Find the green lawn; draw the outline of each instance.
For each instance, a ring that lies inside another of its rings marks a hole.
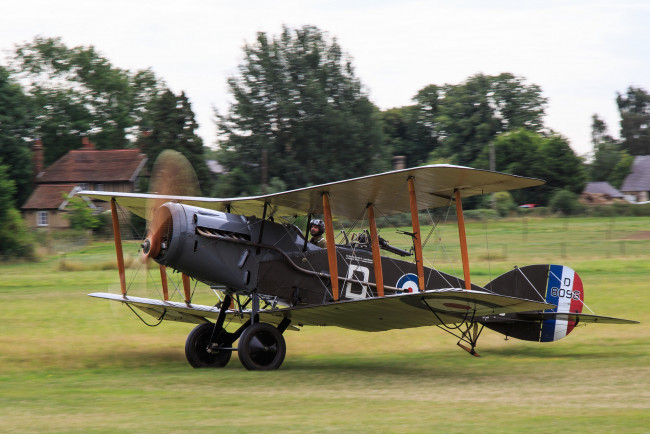
[[[647,432],[650,415],[650,219],[644,218],[592,219],[527,219],[467,224],[473,282],[483,284],[516,265],[557,262],[574,268],[583,279],[586,304],[597,314],[640,320],[640,325],[592,325],[577,328],[569,337],[558,342],[542,344],[509,340],[486,330],[479,343],[480,358],[471,357],[455,345],[456,339],[434,327],[377,333],[362,333],[333,328],[311,328],[286,333],[288,352],[281,370],[270,372],[247,372],[234,356],[228,367],[218,370],[193,370],[184,359],[184,341],[192,325],[165,323],[158,327],[145,327],[125,306],[85,296],[92,291],[119,291],[117,272],[108,266],[114,260],[112,243],[97,243],[78,251],[53,256],[34,264],[0,264],[0,432],[291,432],[370,431],[391,432],[553,432],[568,429],[585,432]],[[424,248],[429,264],[462,275],[454,224],[441,225]],[[157,297],[158,290],[135,260],[126,274],[134,295]],[[395,245],[408,244],[392,229],[383,229],[381,235]],[[198,286],[196,302],[213,303],[214,298],[206,287]],[[126,249],[134,256],[136,247]]]

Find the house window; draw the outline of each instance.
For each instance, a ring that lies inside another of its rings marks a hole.
[[[104,191],[104,185],[100,183],[95,185],[95,190],[98,191]]]
[[[81,189],[82,190],[89,190],[89,184],[87,183],[80,183],[79,186]]]
[[[49,224],[49,218],[48,211],[38,211],[37,214],[37,226],[48,226]]]

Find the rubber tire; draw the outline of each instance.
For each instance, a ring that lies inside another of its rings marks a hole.
[[[283,362],[286,354],[286,343],[282,334],[277,328],[270,324],[264,323],[255,323],[244,330],[239,340],[238,347],[238,355],[241,362],[244,367],[249,370],[274,370],[279,368]]]
[[[185,346],[185,351],[186,357],[190,365],[195,368],[220,368],[226,366],[230,359],[232,354],[232,350],[222,350],[216,353],[207,353],[207,347],[210,342],[214,327],[214,323],[204,323],[195,327],[188,335]]]

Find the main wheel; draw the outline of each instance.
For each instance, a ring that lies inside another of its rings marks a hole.
[[[216,368],[226,366],[232,355],[232,350],[211,350],[212,344],[214,324],[210,323],[204,323],[195,327],[190,333],[186,341],[185,350],[186,357],[191,366],[195,368],[199,368],[212,367]],[[219,331],[214,331],[215,338]]]
[[[238,355],[241,362],[244,367],[249,370],[274,370],[279,368],[283,362],[286,354],[286,344],[283,336],[277,328],[267,323],[256,323],[245,329],[240,338],[238,345]]]

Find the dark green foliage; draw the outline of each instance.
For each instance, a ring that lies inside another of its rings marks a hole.
[[[198,127],[189,101],[184,92],[177,96],[168,90],[154,100],[150,105],[149,115],[150,119],[150,129],[147,134],[139,139],[136,144],[148,157],[147,168],[151,170],[156,159],[164,150],[169,149],[177,151],[187,158],[197,175],[203,195],[211,194],[212,190],[212,181],[205,160],[203,141],[195,132]]]
[[[257,193],[262,182],[262,150],[267,150],[267,179],[278,178],[290,189],[378,172],[389,167],[388,156],[382,144],[383,138],[378,110],[368,99],[353,71],[350,59],[344,55],[336,40],[328,40],[325,34],[315,27],[306,26],[296,30],[285,28],[279,37],[270,38],[264,33],[258,33],[255,43],[244,46],[245,60],[239,67],[239,76],[230,78],[228,83],[235,102],[226,114],[217,116],[222,139],[218,160],[232,172],[221,179],[216,193]]]
[[[578,194],[583,190],[586,179],[585,169],[581,160],[570,147],[566,139],[558,135],[546,136],[523,129],[500,135],[494,139],[496,170],[503,172],[517,175],[543,179],[547,184],[534,188],[512,191],[511,194],[517,204],[530,203],[546,205],[552,193],[559,189],[566,189]],[[488,168],[489,149],[484,149],[475,163],[477,168]]]
[[[432,158],[447,158],[456,164],[472,165],[481,152],[498,134],[522,128],[532,131],[540,131],[544,125],[542,121],[546,99],[541,96],[541,90],[538,85],[524,83],[524,79],[508,73],[504,73],[497,76],[475,75],[459,85],[446,85],[442,87],[439,95],[435,129],[438,135],[439,147],[432,153]]]
[[[71,149],[80,148],[80,135],[88,135],[99,149],[125,148],[129,143],[129,136],[138,133],[142,125],[147,125],[147,105],[162,90],[162,84],[149,69],[133,72],[115,67],[91,46],[67,48],[59,38],[36,37],[34,41],[17,47],[11,61],[12,73],[23,82],[28,83],[27,91],[34,109],[31,119],[35,124],[26,134],[41,138],[45,147],[45,165],[50,164]]]
[[[70,199],[66,207],[67,213],[65,216],[70,222],[70,228],[75,229],[90,230],[97,229],[102,223],[98,216],[92,213],[93,211],[85,200],[76,196]]]
[[[592,117],[592,143],[594,147],[594,159],[588,167],[589,180],[594,181],[606,181],[616,188],[620,188],[624,179],[630,171],[631,166],[633,162],[633,158],[626,150],[622,148],[621,144],[608,133],[606,124],[595,113]]]
[[[3,165],[0,159],[0,203],[3,206],[0,206],[0,219],[5,218],[7,210],[15,206],[14,203],[13,196],[16,190],[15,182],[10,178],[9,173],[9,166]]]
[[[517,209],[517,207],[510,193],[506,191],[495,193],[496,210],[500,216],[504,217],[509,215],[509,214]]]
[[[25,137],[30,128],[30,102],[19,85],[10,79],[9,72],[4,68],[0,66],[0,160],[8,166],[8,177],[15,182],[15,189],[10,199],[17,205],[24,203],[31,191],[31,184],[33,176],[32,162],[28,144]]]
[[[630,86],[625,95],[619,93],[617,97],[617,103],[621,117],[621,146],[632,155],[646,155],[650,154],[650,94],[642,88]]]
[[[411,167],[420,165],[426,162],[430,154],[437,146],[436,118],[438,111],[439,88],[435,85],[429,85],[418,92],[414,99],[414,105],[390,109],[382,112],[382,117],[387,144],[392,155],[399,155],[406,156],[406,166]]]
[[[14,206],[13,197],[16,188],[14,181],[9,178],[9,171],[7,166],[0,165],[0,205],[0,242],[0,257],[5,258],[13,258],[18,257],[29,258],[33,257],[34,251],[33,242],[33,238],[28,231],[24,222],[20,214]]]
[[[621,151],[621,157],[617,164],[615,165],[608,178],[609,183],[616,188],[620,188],[622,185],[626,177],[631,171],[632,166],[634,162],[634,157],[629,154],[628,151]]]
[[[549,206],[553,212],[558,212],[567,215],[572,215],[578,213],[582,209],[582,205],[578,202],[578,195],[571,191],[567,190],[557,190],[552,196],[549,202]]]

